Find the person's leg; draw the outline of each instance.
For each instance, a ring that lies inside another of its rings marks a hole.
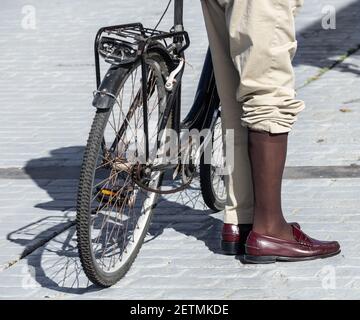
[[[224,214],[224,223],[237,225],[238,224],[253,224],[253,190],[250,164],[248,154],[248,129],[241,125],[240,119],[243,113],[241,103],[236,100],[236,92],[239,81],[239,74],[234,67],[230,54],[230,43],[228,31],[226,24],[225,13],[224,9],[218,4],[216,0],[203,0],[201,1],[214,67],[214,71],[222,107],[221,112],[221,116],[223,129],[234,130],[234,156],[235,162],[231,174],[225,176],[225,182],[227,194],[227,202]]]
[[[275,0],[267,1],[245,0],[218,0],[225,10],[230,41],[230,51],[234,65],[240,76],[240,84],[237,89],[237,100],[241,102],[244,112],[241,119],[242,125],[248,128],[249,153],[251,164],[253,186],[255,201],[253,230],[258,233],[270,235],[285,239],[293,239],[292,228],[285,220],[281,206],[281,183],[286,158],[287,142],[288,134],[296,120],[297,114],[304,109],[304,102],[295,99],[294,82],[294,73],[291,61],[295,53],[296,47],[294,20],[293,14],[295,10],[292,0]]]
[[[291,225],[287,223],[283,215],[281,204],[281,185],[286,156],[287,143],[288,133],[276,134],[267,133],[267,132],[254,131],[249,129],[249,152],[252,168],[252,175],[254,183],[254,191],[255,201],[253,230],[258,233],[275,236],[284,239],[292,240],[292,229]]]
[[[229,84],[226,77],[230,77],[233,82],[237,81],[236,99],[242,106],[241,125],[248,129],[248,154],[250,159],[254,198],[254,222],[253,229],[247,237],[245,261],[257,263],[268,263],[278,261],[294,261],[328,257],[340,253],[340,244],[335,241],[321,241],[308,237],[296,223],[289,224],[285,221],[281,207],[281,183],[286,157],[288,134],[296,120],[297,114],[304,109],[304,102],[295,99],[294,74],[291,62],[296,49],[294,21],[293,15],[303,0],[271,0],[267,1],[251,0],[203,0],[204,15],[209,15],[214,22],[207,24],[210,42],[217,44],[223,43],[225,50],[214,61],[216,66],[220,88],[222,84]],[[216,39],[225,35],[224,24],[228,32],[229,39]],[[228,62],[228,50],[233,64],[232,68]],[[215,47],[215,52],[221,52],[221,48]],[[240,77],[234,77],[233,68]],[[222,74],[221,70],[223,65],[227,67]],[[218,9],[206,11],[211,7]],[[234,190],[235,194],[241,190]],[[222,22],[225,15],[225,24]],[[229,48],[226,47],[229,40]],[[228,97],[224,96],[223,101]]]

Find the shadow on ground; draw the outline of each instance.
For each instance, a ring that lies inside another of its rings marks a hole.
[[[48,202],[36,204],[36,207],[46,210],[60,210],[62,211],[69,210],[75,207],[75,202],[78,182],[80,171],[80,166],[84,150],[84,146],[72,146],[70,147],[64,147],[50,151],[50,156],[37,159],[33,159],[27,162],[24,171],[41,189],[45,190],[52,200]]]
[[[297,35],[297,39],[299,44],[296,56],[293,62],[295,66],[300,65],[305,65],[314,66],[322,69],[330,67],[344,55],[353,53],[360,49],[360,23],[359,19],[360,11],[360,1],[356,1],[336,12],[336,29],[323,29],[321,18],[314,23],[299,31]],[[359,75],[360,71],[349,63],[342,63],[337,69],[343,72],[350,72]],[[319,4],[319,15],[322,8]]]
[[[78,157],[83,151],[83,147],[75,146],[53,150],[50,157],[30,160],[24,169],[25,173],[36,183],[38,187],[46,191],[52,200],[48,202],[42,202],[35,205],[46,211],[57,211],[62,214],[43,218],[10,233],[7,238],[11,241],[24,247],[22,258],[26,260],[31,274],[35,281],[42,286],[61,293],[78,294],[100,289],[89,282],[83,272],[78,255],[74,222],[77,188],[80,166],[61,166],[64,162],[72,160],[74,154]],[[193,186],[179,193],[160,198],[145,242],[148,243],[160,236],[166,228],[172,228],[178,232],[195,238],[203,242],[213,253],[220,253],[219,238],[223,221],[211,216],[202,200],[198,182],[195,178]]]

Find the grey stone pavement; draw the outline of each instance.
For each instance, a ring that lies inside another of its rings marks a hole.
[[[360,298],[360,79],[360,1],[339,0],[307,1],[297,19],[299,50],[294,62],[297,78],[298,95],[307,105],[290,135],[286,174],[283,187],[284,210],[289,221],[298,221],[306,232],[315,237],[340,240],[343,253],[330,259],[301,263],[279,263],[271,265],[243,265],[238,257],[226,256],[220,252],[219,243],[223,214],[208,211],[202,202],[197,181],[189,190],[161,199],[148,235],[138,257],[127,275],[113,288],[100,289],[90,284],[82,271],[77,253],[73,222],[77,180],[77,170],[94,112],[90,105],[95,82],[92,49],[95,32],[101,26],[142,20],[146,26],[154,26],[167,1],[83,0],[72,1],[20,0],[2,0],[0,15],[0,151],[0,299],[35,299],[323,299],[356,299]],[[184,114],[191,105],[207,43],[199,1],[185,0],[185,23],[193,41],[187,57],[192,67],[187,67],[184,83]],[[334,31],[321,28],[324,6],[336,7],[337,27]],[[33,7],[36,15],[36,30],[23,28],[28,13]],[[160,26],[166,30],[171,26],[171,13]]]

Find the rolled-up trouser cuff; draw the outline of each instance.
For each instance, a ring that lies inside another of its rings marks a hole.
[[[305,107],[304,101],[292,99],[282,100],[280,98],[278,106],[270,105],[259,106],[256,104],[252,105],[248,103],[244,103],[243,108],[244,112],[241,121],[242,126],[247,127],[252,130],[265,131],[272,133],[283,133],[291,131],[292,127],[297,120],[297,116]]]

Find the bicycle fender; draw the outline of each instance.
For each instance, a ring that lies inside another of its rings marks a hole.
[[[131,66],[120,66],[112,65],[107,72],[99,87],[94,96],[92,104],[95,108],[103,110],[108,110],[112,108],[115,103],[115,98],[119,93],[118,91],[126,77],[127,73],[131,72]],[[148,53],[155,52],[160,55],[169,65],[173,64],[171,58],[167,52],[165,48],[158,44],[152,44],[148,49]]]
[[[129,69],[121,67],[115,66],[110,67],[102,81],[98,89],[95,93],[94,98],[92,104],[95,108],[103,110],[107,110],[113,107],[115,103],[115,97],[117,96],[118,92],[117,92],[121,86],[123,80],[127,72],[129,72]]]

